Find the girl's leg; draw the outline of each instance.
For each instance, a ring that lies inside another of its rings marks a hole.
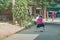
[[[54,21],[54,17],[53,16],[52,21]]]
[[[45,28],[44,24],[42,24],[43,30],[45,30]]]
[[[38,24],[35,28],[36,30],[34,31],[38,31]]]
[[[45,27],[43,25],[43,30],[45,30]]]

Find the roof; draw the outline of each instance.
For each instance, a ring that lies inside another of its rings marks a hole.
[[[55,5],[57,6],[47,6],[47,8],[60,8],[60,4]]]

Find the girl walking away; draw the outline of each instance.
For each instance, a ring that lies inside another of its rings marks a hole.
[[[52,20],[53,22],[56,16],[56,13],[54,11],[51,16],[52,18]]]
[[[45,26],[44,25],[42,16],[38,16],[40,17],[37,19],[37,31],[39,31],[43,32],[45,30]],[[41,29],[42,27],[42,31]]]

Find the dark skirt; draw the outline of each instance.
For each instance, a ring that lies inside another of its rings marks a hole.
[[[37,28],[44,27],[44,24],[37,24]]]

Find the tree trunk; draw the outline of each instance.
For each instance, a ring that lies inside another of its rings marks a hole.
[[[12,11],[14,9],[15,1],[16,0],[12,0]],[[14,12],[12,16],[13,16],[13,24],[15,24],[16,20],[14,16]]]
[[[48,18],[46,15],[46,7],[44,7],[44,20],[45,18],[47,22]]]

